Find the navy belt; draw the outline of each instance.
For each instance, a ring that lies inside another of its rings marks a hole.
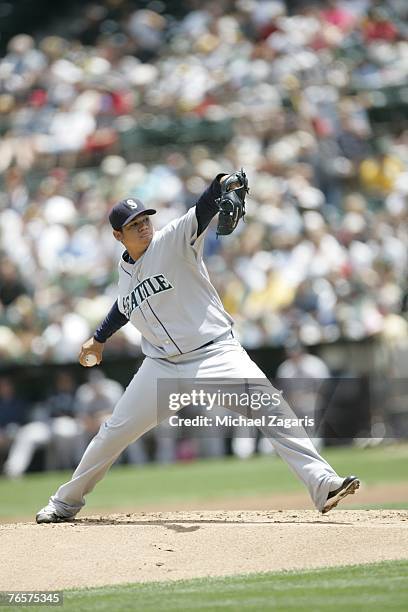
[[[198,350],[206,347],[216,343],[220,338],[219,336],[218,338],[211,340],[194,350]],[[234,335],[231,329],[230,334],[231,335],[224,339],[228,339],[229,337],[234,338]]]

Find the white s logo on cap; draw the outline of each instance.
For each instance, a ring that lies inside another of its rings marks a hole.
[[[126,199],[126,203],[130,208],[134,209],[137,209],[138,205],[137,204],[134,200],[130,199],[128,199],[127,201]]]

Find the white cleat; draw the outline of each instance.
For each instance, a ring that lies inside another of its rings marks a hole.
[[[36,515],[36,521],[38,524],[45,523],[53,523],[68,522],[73,520],[75,515],[70,516],[66,517],[59,514],[53,504],[49,502],[49,504],[40,510]]]

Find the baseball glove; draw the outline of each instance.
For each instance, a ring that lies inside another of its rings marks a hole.
[[[246,195],[249,190],[247,177],[243,169],[230,175],[221,184],[221,197],[216,200],[219,208],[219,212],[217,230],[217,235],[230,235],[235,229],[239,220],[245,216],[245,199]]]

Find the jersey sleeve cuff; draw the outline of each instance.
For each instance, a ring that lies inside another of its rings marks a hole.
[[[93,336],[93,337],[96,341],[100,343],[105,343],[107,339],[101,336],[96,332],[95,333]]]

